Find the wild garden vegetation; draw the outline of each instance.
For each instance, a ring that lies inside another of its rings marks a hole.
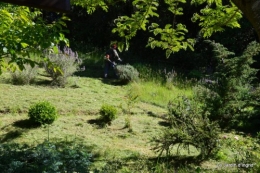
[[[0,92],[0,170],[4,172],[86,172],[105,173],[152,172],[156,173],[179,172],[260,172],[260,140],[259,59],[260,45],[257,41],[259,13],[254,11],[259,4],[254,1],[250,4],[254,15],[253,20],[244,7],[235,0],[231,2],[213,1],[191,1],[192,10],[186,1],[157,0],[113,1],[82,1],[72,0],[72,12],[66,15],[32,8],[15,6],[0,2],[1,33],[0,42]],[[105,49],[113,40],[118,40],[119,50],[129,50],[121,53],[124,63],[117,66],[118,79],[101,79],[103,71],[103,60]],[[199,27],[192,27],[188,18],[194,22],[199,21]],[[248,18],[253,27],[248,22],[243,15]],[[164,50],[169,58],[165,59]],[[213,35],[217,31],[224,32]],[[210,40],[203,39],[212,36]],[[119,36],[112,35],[111,31]],[[237,19],[241,19],[240,25]]]
[[[36,168],[41,172],[64,172],[68,171],[81,172],[140,172],[171,172],[175,170],[182,172],[196,171],[201,172],[259,172],[259,149],[258,99],[258,86],[250,85],[251,76],[255,71],[249,66],[252,61],[252,56],[260,50],[258,43],[251,43],[240,58],[230,58],[233,54],[221,45],[213,42],[209,42],[214,48],[216,58],[220,60],[219,66],[225,66],[225,71],[218,67],[210,81],[190,79],[184,81],[177,78],[177,72],[173,75],[158,72],[155,78],[155,73],[149,79],[149,67],[140,65],[136,66],[140,73],[140,79],[124,86],[119,80],[85,77],[91,74],[87,71],[81,71],[68,78],[66,85],[62,87],[52,84],[53,78],[45,71],[43,67],[39,69],[35,79],[30,85],[12,85],[12,71],[1,76],[1,152],[1,156],[5,161],[0,164],[3,171],[10,172],[33,172]],[[242,66],[236,67],[243,60]],[[224,86],[226,94],[222,95]],[[103,71],[102,68],[96,70]]]

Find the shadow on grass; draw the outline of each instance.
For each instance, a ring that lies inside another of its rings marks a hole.
[[[85,65],[85,70],[83,71],[78,71],[74,73],[75,76],[84,77],[97,78],[101,78],[103,75],[103,71],[104,71],[102,67],[98,65],[91,66],[87,65]]]
[[[167,163],[175,167],[184,166],[192,164],[198,165],[203,161],[200,156],[188,156],[186,155],[180,156],[174,155],[176,156],[160,157],[151,158],[148,160],[154,163],[156,162],[157,163]]]
[[[144,172],[169,172],[174,173],[179,171],[190,172],[196,172],[190,170],[195,168],[193,166],[200,165],[201,161],[197,157],[193,156],[173,156],[171,157],[159,157],[161,158],[155,157],[151,158],[131,157],[127,158],[118,160],[119,159],[109,160],[107,161],[105,165],[100,172],[105,173],[113,173],[119,171],[123,169],[127,169],[130,172],[140,172],[141,169]]]
[[[2,136],[0,141],[2,142],[0,143],[7,142],[8,142],[21,136],[22,136],[22,135],[24,131],[22,130],[13,130],[15,131],[11,131],[4,135]]]
[[[13,126],[16,127],[22,128],[25,129],[29,129],[36,128],[40,127],[40,124],[36,124],[30,120],[28,119],[23,119],[25,120],[20,120],[13,123]]]
[[[129,84],[127,83],[129,82],[119,80],[112,78],[103,78],[102,81],[105,85],[106,84],[116,86],[121,86]]]
[[[163,116],[158,113],[155,113],[151,111],[148,111],[147,114],[148,116],[156,118],[161,118],[159,119],[164,118]],[[164,114],[164,116],[165,116],[165,115]]]
[[[50,80],[37,80],[39,81],[35,81],[36,86],[37,85],[44,86],[51,86],[52,81]]]
[[[159,121],[158,123],[160,126],[169,127],[172,125],[168,122],[166,121]]]
[[[87,121],[90,125],[91,124],[98,126],[100,128],[104,128],[106,126],[106,122],[105,124],[104,120],[98,118],[96,119],[91,119]]]
[[[28,119],[24,119],[26,120],[19,120],[13,123],[14,124],[8,124],[10,125],[1,128],[1,130],[2,130],[8,127],[8,126],[12,126],[20,128],[21,129],[15,130],[7,130],[9,131],[5,134],[1,136],[0,137],[0,142],[8,142],[12,140],[21,136],[22,136],[22,134],[26,132],[30,129],[40,127],[40,125],[38,124],[36,124],[32,122]]]

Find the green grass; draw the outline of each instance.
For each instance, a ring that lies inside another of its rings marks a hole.
[[[166,113],[166,110],[148,103],[140,102],[135,105],[133,109],[134,114],[131,118],[133,132],[129,134],[128,129],[124,129],[126,116],[120,107],[124,107],[127,90],[130,86],[118,86],[109,84],[109,80],[104,82],[100,79],[72,77],[72,80],[78,79],[78,88],[69,87],[60,88],[43,85],[29,85],[19,86],[4,82],[7,77],[5,75],[1,77],[0,92],[0,139],[1,143],[13,142],[20,143],[25,143],[31,145],[35,145],[42,142],[47,139],[54,140],[72,140],[79,139],[83,141],[86,145],[93,146],[93,154],[103,159],[120,158],[126,158],[131,156],[154,157],[157,155],[151,150],[150,143],[151,137],[157,134],[164,127],[157,124],[163,119],[147,115],[151,111],[159,117]],[[47,100],[57,108],[59,115],[58,119],[49,128],[43,127],[31,127],[28,123],[28,118],[27,114],[29,107],[33,104],[43,100]],[[111,125],[101,129],[95,122],[99,117],[99,110],[104,103],[116,106],[119,112],[118,117]]]
[[[177,87],[174,87],[174,86],[169,89],[159,83],[149,82],[144,82],[140,84],[140,91],[141,89],[140,99],[144,102],[148,103],[165,108],[167,108],[167,105],[170,100],[175,100],[178,96],[182,96],[184,95],[188,97],[192,96],[192,89],[181,89]]]
[[[8,75],[5,74],[0,77],[0,143],[24,143],[34,146],[46,140],[55,141],[79,141],[90,147],[94,158],[94,163],[92,169],[100,169],[109,161],[120,161],[125,162],[121,172],[127,172],[133,161],[137,170],[142,168],[145,172],[149,172],[147,168],[143,165],[150,159],[155,159],[158,154],[151,150],[152,146],[151,139],[167,127],[164,118],[167,113],[167,107],[168,101],[174,99],[180,95],[192,96],[192,89],[180,89],[176,87],[168,89],[160,84],[149,82],[134,83],[127,86],[114,85],[113,81],[110,80],[104,81],[98,78],[76,77],[71,78],[71,86],[64,88],[53,87],[43,84],[28,85],[20,86],[8,83]],[[59,115],[58,119],[50,126],[35,127],[29,123],[27,113],[30,106],[35,103],[43,100],[47,100],[57,108]],[[107,104],[114,105],[118,110],[118,118],[113,121],[111,125],[101,128],[97,122],[99,116],[99,110],[103,104]],[[139,99],[132,105],[130,116],[126,113],[127,105],[127,93],[131,90],[139,95]],[[132,131],[130,132],[125,126],[125,119],[130,117]],[[157,165],[158,172],[166,172],[164,166]],[[216,163],[210,162],[205,162],[205,167]],[[193,149],[191,154],[195,155],[199,152]],[[41,76],[38,80],[48,79]],[[182,151],[183,156],[189,154],[186,152]],[[75,81],[77,81],[77,87],[73,87]],[[156,165],[150,165],[150,167],[155,167]]]

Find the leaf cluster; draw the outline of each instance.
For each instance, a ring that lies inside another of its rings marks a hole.
[[[86,9],[88,14],[91,14],[95,12],[97,8],[101,8],[105,11],[107,12],[109,7],[108,8],[108,4],[112,3],[114,1],[109,0],[109,1],[91,0],[71,0],[71,3],[76,6],[80,6]]]
[[[168,57],[173,53],[183,49],[186,50],[188,46],[192,51],[195,41],[193,38],[185,38],[188,31],[185,26],[181,21],[177,21],[176,16],[184,15],[183,9],[183,5],[190,3],[185,0],[166,0],[162,1],[152,0],[136,0],[132,2],[132,4],[135,10],[131,16],[119,16],[115,21],[116,27],[111,31],[114,33],[118,33],[119,36],[125,38],[127,46],[129,41],[132,37],[136,36],[138,30],[146,31],[147,29],[154,35],[149,38],[147,46],[153,48],[158,47],[164,49],[166,52],[166,57]],[[234,4],[230,3],[223,5],[222,0],[195,0],[191,1],[191,5],[199,5],[201,9],[199,13],[195,13],[191,19],[194,23],[198,21],[201,28],[200,33],[203,37],[208,37],[217,32],[224,31],[225,27],[229,27],[234,28],[240,27],[238,20],[243,17],[241,12]],[[172,18],[172,24],[168,23],[164,26],[161,26],[161,20],[162,16],[159,16],[159,12],[162,13],[164,12],[158,7],[162,4],[165,4],[167,7],[167,16],[170,11],[170,18]],[[155,22],[154,22],[156,18],[160,18]]]
[[[63,34],[65,32],[64,27],[66,26],[65,21],[69,19],[64,16],[51,23],[46,23],[42,16],[42,12],[37,9],[31,9],[27,7],[22,6],[18,6],[2,3],[0,5],[0,18],[1,22],[0,31],[0,73],[6,69],[10,69],[14,71],[17,69],[17,66],[12,64],[17,64],[20,69],[24,69],[24,64],[29,64],[33,67],[37,62],[32,60],[31,55],[36,54],[41,55],[43,50],[48,49],[52,49],[54,45],[58,44],[61,41],[68,43]]]

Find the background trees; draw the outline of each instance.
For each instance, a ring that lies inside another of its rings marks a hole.
[[[254,32],[259,35],[259,18],[258,9],[259,3],[256,1],[232,1],[233,3],[227,1],[217,0],[212,1],[208,0],[194,0],[190,1],[182,0],[175,1],[171,0],[155,0],[113,1],[92,1],[72,0],[72,12],[67,15],[72,19],[69,25],[70,34],[66,34],[71,43],[72,47],[80,44],[81,49],[85,46],[87,50],[96,47],[101,48],[107,46],[111,40],[118,40],[120,49],[129,50],[132,54],[136,54],[153,59],[152,55],[161,56],[162,52],[160,49],[165,50],[167,57],[182,50],[194,49],[199,42],[199,39],[212,36],[213,33],[226,30],[228,28],[238,28],[242,26],[237,22],[244,16],[247,17],[254,29],[248,29],[251,30],[241,36],[247,35],[246,39],[251,41],[252,36]],[[53,45],[61,41],[66,41],[63,35],[66,27],[64,22],[62,22],[65,18],[60,15],[53,20],[47,24],[42,15],[44,11],[15,6],[1,3],[2,13],[6,12],[2,17],[3,25],[1,29],[5,35],[12,35],[17,37],[11,37],[13,44],[17,43],[16,48],[7,48],[9,44],[7,40],[2,41],[2,50],[4,54],[11,54],[17,49],[16,53],[21,52],[20,47],[26,52],[30,46],[44,49]],[[149,55],[150,50],[144,50],[145,45],[153,49],[157,48],[153,54]],[[27,40],[42,40],[33,43]],[[15,11],[14,16],[7,15]],[[111,34],[110,30],[118,34]],[[129,49],[129,44],[133,47]],[[24,34],[17,35],[19,32]],[[30,33],[28,36],[24,33]],[[16,28],[12,27],[16,24]]]

